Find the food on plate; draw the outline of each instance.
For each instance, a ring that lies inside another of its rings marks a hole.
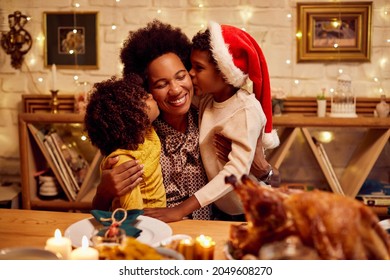
[[[122,244],[102,244],[95,247],[99,252],[99,259],[106,260],[161,260],[165,257],[159,253],[156,249],[146,244],[140,242],[132,237],[127,237]]]
[[[231,184],[242,201],[247,221],[247,224],[232,225],[230,231],[230,242],[236,258],[241,258],[248,254],[258,256],[261,248],[267,244],[282,241],[289,237],[295,236],[305,246],[315,250],[320,259],[390,259],[390,236],[379,224],[379,219],[371,209],[355,199],[328,192],[316,190],[308,192],[304,191],[290,191],[284,188],[270,188],[262,186],[253,178],[244,174],[239,181],[236,176],[232,175],[225,178],[226,183]]]

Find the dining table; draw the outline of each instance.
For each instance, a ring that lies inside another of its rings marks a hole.
[[[19,247],[27,247],[44,248],[47,240],[53,236],[56,229],[64,233],[69,226],[81,220],[93,217],[90,213],[68,212],[45,211],[41,210],[11,209],[0,209],[0,249]],[[172,235],[181,234],[189,235],[193,238],[202,235],[209,236],[215,241],[214,260],[227,260],[224,250],[229,237],[230,226],[233,224],[239,224],[239,222],[232,222],[209,220],[195,220],[185,219],[180,221],[168,223],[168,225],[172,230]]]

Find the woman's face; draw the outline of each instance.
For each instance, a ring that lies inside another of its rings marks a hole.
[[[147,69],[148,73],[149,89],[160,109],[163,119],[168,122],[172,119],[179,117],[186,116],[187,113],[190,107],[193,94],[193,87],[191,79],[184,65],[181,60],[176,54],[168,53],[159,57],[150,63]]]

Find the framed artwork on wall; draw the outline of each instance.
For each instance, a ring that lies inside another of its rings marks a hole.
[[[297,3],[297,62],[313,62],[340,61],[359,62],[370,61],[372,10],[372,2],[315,2]]]
[[[48,67],[55,63],[57,68],[64,68],[73,69],[77,68],[84,69],[98,69],[98,32],[97,28],[98,20],[98,12],[44,12],[45,46],[45,66]]]

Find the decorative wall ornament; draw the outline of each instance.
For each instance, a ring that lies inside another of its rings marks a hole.
[[[8,19],[10,30],[9,32],[2,32],[1,41],[1,45],[7,54],[11,55],[11,63],[12,67],[16,69],[20,69],[22,65],[24,58],[23,56],[31,49],[32,45],[32,38],[28,31],[23,28],[28,21],[28,16],[24,15],[19,11],[16,11],[12,14],[8,14]]]

